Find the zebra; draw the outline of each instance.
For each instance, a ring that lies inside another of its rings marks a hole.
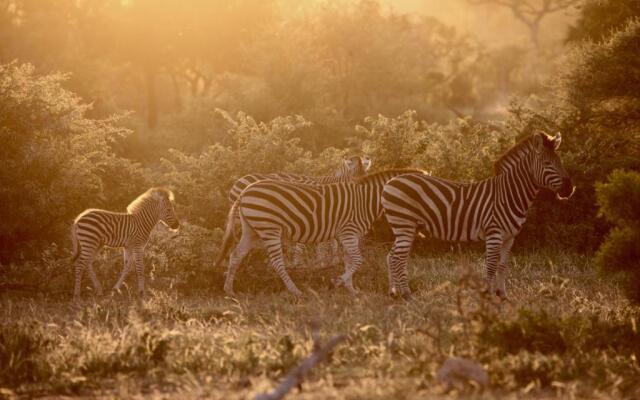
[[[282,242],[283,237],[302,243],[318,243],[337,238],[344,250],[345,273],[333,281],[336,286],[344,285],[351,294],[357,294],[352,282],[352,277],[363,260],[360,248],[360,241],[382,213],[382,207],[380,199],[383,186],[390,179],[398,175],[418,171],[402,169],[382,171],[364,176],[354,181],[322,185],[314,185],[268,180],[256,182],[246,188],[231,208],[230,215],[238,211],[241,219],[242,237],[230,256],[224,287],[226,294],[233,295],[233,283],[237,267],[250,250],[260,242],[265,245],[272,267],[291,293],[298,297],[301,293],[287,273],[283,257]],[[228,220],[220,254],[216,266],[226,255],[230,248],[232,233],[232,225]]]
[[[371,158],[364,156],[353,156],[348,158],[343,159],[340,167],[331,175],[316,177],[286,173],[274,173],[266,174],[256,173],[248,174],[236,180],[230,189],[228,194],[228,198],[231,204],[235,202],[246,187],[255,182],[267,179],[288,182],[311,184],[329,184],[349,181],[364,175],[372,165]]]
[[[372,164],[372,160],[366,156],[353,156],[343,159],[341,165],[333,174],[325,176],[314,177],[289,173],[278,173],[264,174],[258,173],[248,174],[236,180],[230,189],[228,195],[229,200],[232,205],[238,198],[244,189],[251,184],[263,180],[273,180],[309,184],[327,184],[350,181],[366,174]],[[317,254],[324,264],[326,258],[334,258],[338,250],[336,241],[332,241],[325,243],[318,244]],[[305,249],[305,245],[296,244],[293,253],[293,265],[298,267],[302,262],[302,255]],[[236,213],[233,217],[237,226],[239,223],[239,217]]]
[[[143,259],[144,249],[149,237],[150,233],[157,223],[161,222],[173,230],[177,230],[180,225],[173,206],[174,196],[173,192],[168,189],[160,187],[155,187],[146,191],[127,206],[126,213],[115,212],[97,209],[87,209],[77,216],[72,227],[72,234],[73,254],[71,260],[75,267],[75,276],[74,299],[80,299],[82,273],[86,266],[96,292],[100,297],[103,293],[102,286],[98,280],[92,266],[96,254],[103,246],[124,248],[124,268],[113,290],[117,292],[131,269],[131,264],[135,263],[138,282],[138,291],[140,295],[144,295],[144,273]]]
[[[489,290],[502,298],[506,298],[505,280],[509,255],[515,238],[525,221],[528,210],[541,188],[548,188],[555,192],[559,199],[569,199],[575,189],[556,152],[561,143],[561,134],[552,137],[542,132],[535,132],[519,142],[502,156],[494,165],[495,175],[489,179],[472,183],[459,183],[419,173],[405,174],[390,180],[385,186],[382,193],[382,205],[395,239],[386,261],[389,271],[390,293],[406,298],[411,297],[407,282],[407,262],[417,231],[423,229],[435,238],[450,241],[473,241],[486,240],[485,272]]]

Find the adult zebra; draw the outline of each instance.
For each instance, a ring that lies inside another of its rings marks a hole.
[[[509,253],[515,237],[525,222],[527,211],[541,188],[551,189],[562,199],[569,198],[575,189],[556,152],[561,143],[561,134],[551,137],[544,133],[537,132],[519,142],[495,163],[496,174],[489,179],[473,183],[459,183],[418,173],[406,174],[392,179],[385,185],[382,195],[382,203],[386,217],[396,238],[387,259],[391,293],[408,297],[410,293],[407,282],[407,261],[418,229],[422,228],[436,238],[449,241],[472,241],[485,240],[486,253],[485,268],[489,289],[501,297],[506,297],[505,278]],[[496,284],[496,269],[498,273]]]
[[[138,280],[138,290],[140,295],[144,295],[144,271],[143,260],[144,248],[148,240],[150,233],[157,223],[161,222],[176,231],[179,227],[179,222],[175,214],[173,203],[174,194],[166,188],[156,187],[148,190],[128,205],[126,213],[113,212],[97,209],[87,209],[78,216],[73,223],[72,232],[73,253],[72,260],[75,266],[75,277],[74,298],[78,299],[80,295],[82,272],[86,266],[91,280],[98,295],[102,295],[102,287],[96,276],[92,266],[96,254],[103,246],[124,248],[124,267],[120,277],[113,289],[117,291],[130,271],[132,262],[135,263]]]
[[[275,180],[279,181],[309,184],[329,184],[349,181],[357,178],[365,174],[371,166],[371,159],[365,156],[353,156],[348,158],[343,159],[339,168],[331,175],[316,177],[287,173],[274,173],[266,174],[256,173],[248,174],[236,180],[230,189],[228,195],[229,200],[232,205],[235,202],[244,189],[251,184],[263,180]]]
[[[352,182],[338,183],[326,185],[312,185],[268,180],[256,182],[245,189],[234,204],[230,213],[238,210],[241,218],[242,236],[239,243],[231,253],[226,276],[224,289],[228,294],[233,295],[233,283],[237,267],[250,250],[262,241],[267,251],[271,265],[287,287],[295,295],[302,294],[287,273],[283,257],[282,242],[283,237],[302,243],[318,243],[337,238],[344,249],[345,261],[345,273],[334,281],[337,286],[344,285],[353,294],[357,293],[352,282],[352,277],[362,262],[362,258],[359,242],[382,213],[380,197],[384,184],[393,177],[417,170],[388,170],[364,176]],[[232,237],[232,224],[228,221],[221,251],[217,264],[228,252]]]
[[[255,173],[246,175],[236,180],[230,189],[228,195],[229,200],[232,205],[246,187],[258,181],[269,180],[307,184],[328,184],[351,181],[366,174],[372,164],[371,159],[365,156],[353,156],[348,158],[343,159],[339,168],[331,175],[315,177],[288,173],[277,173],[265,174]],[[335,258],[338,252],[337,245],[332,239],[330,242],[319,244],[316,253],[322,264],[331,264],[331,259]],[[302,264],[302,256],[306,246],[299,244],[295,244],[293,256],[293,266],[296,267]],[[234,223],[239,225],[239,215],[230,213],[230,217],[234,219]]]

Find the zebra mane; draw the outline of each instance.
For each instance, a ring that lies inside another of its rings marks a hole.
[[[540,134],[543,139],[544,146],[550,150],[554,150],[554,138],[542,132],[529,135],[522,139],[511,148],[501,155],[494,164],[494,170],[496,175],[506,171],[523,160],[534,148],[533,140],[536,134]]]
[[[149,189],[145,192],[139,196],[127,206],[127,212],[130,214],[134,214],[138,212],[151,202],[158,202],[158,196],[162,196],[169,201],[174,201],[174,195],[172,191],[166,188],[162,187],[155,187]]]
[[[355,180],[354,183],[364,183],[369,181],[374,180],[382,176],[387,174],[394,175],[398,175],[412,173],[430,174],[429,172],[422,170],[418,169],[404,168],[399,168],[393,169],[384,170],[369,174],[363,176]]]

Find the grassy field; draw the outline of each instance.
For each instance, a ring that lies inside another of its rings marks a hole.
[[[388,297],[383,250],[369,250],[366,263],[355,279],[361,296],[352,299],[344,290],[330,290],[329,281],[339,270],[295,272],[292,277],[307,294],[299,301],[287,294],[278,279],[252,258],[257,266],[242,268],[237,277],[237,299],[226,298],[222,292],[222,272],[200,267],[191,271],[192,281],[176,282],[158,274],[149,283],[149,296],[139,303],[126,294],[96,299],[85,289],[82,304],[72,305],[69,295],[2,294],[0,298],[0,385],[3,395],[51,396],[68,395],[123,397],[130,396],[243,399],[272,388],[312,347],[309,322],[319,321],[323,337],[345,332],[349,339],[337,347],[328,363],[314,369],[296,398],[309,399],[407,399],[445,396],[433,377],[438,367],[450,355],[472,358],[487,367],[492,385],[484,391],[471,387],[451,392],[446,396],[469,396],[483,398],[567,398],[572,397],[621,398],[640,397],[640,336],[638,332],[640,309],[629,305],[615,281],[600,279],[587,257],[557,252],[515,253],[509,278],[509,301],[501,303],[478,290],[481,253],[456,252],[436,258],[415,257],[411,264],[411,286],[416,297],[409,303]],[[115,270],[101,270],[103,283],[112,285],[117,276]]]

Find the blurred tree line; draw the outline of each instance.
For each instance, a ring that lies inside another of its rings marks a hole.
[[[575,198],[566,203],[553,202],[551,194],[533,210],[519,243],[526,245],[556,244],[583,250],[595,250],[609,226],[597,216],[594,185],[614,169],[638,169],[638,98],[640,91],[639,26],[637,2],[630,0],[587,1],[581,4],[577,18],[556,45],[532,44],[493,46],[432,17],[390,11],[374,0],[301,3],[291,0],[181,1],[159,0],[0,0],[0,130],[2,225],[0,229],[0,263],[33,256],[38,248],[52,242],[67,244],[66,230],[74,216],[87,207],[120,209],[150,185],[167,184],[176,190],[179,214],[207,230],[222,226],[227,209],[226,191],[233,181],[247,172],[295,171],[310,174],[328,173],[350,152],[368,152],[377,168],[415,166],[452,179],[480,179],[492,175],[492,162],[519,137],[537,129],[564,132],[563,159],[579,187]]]

